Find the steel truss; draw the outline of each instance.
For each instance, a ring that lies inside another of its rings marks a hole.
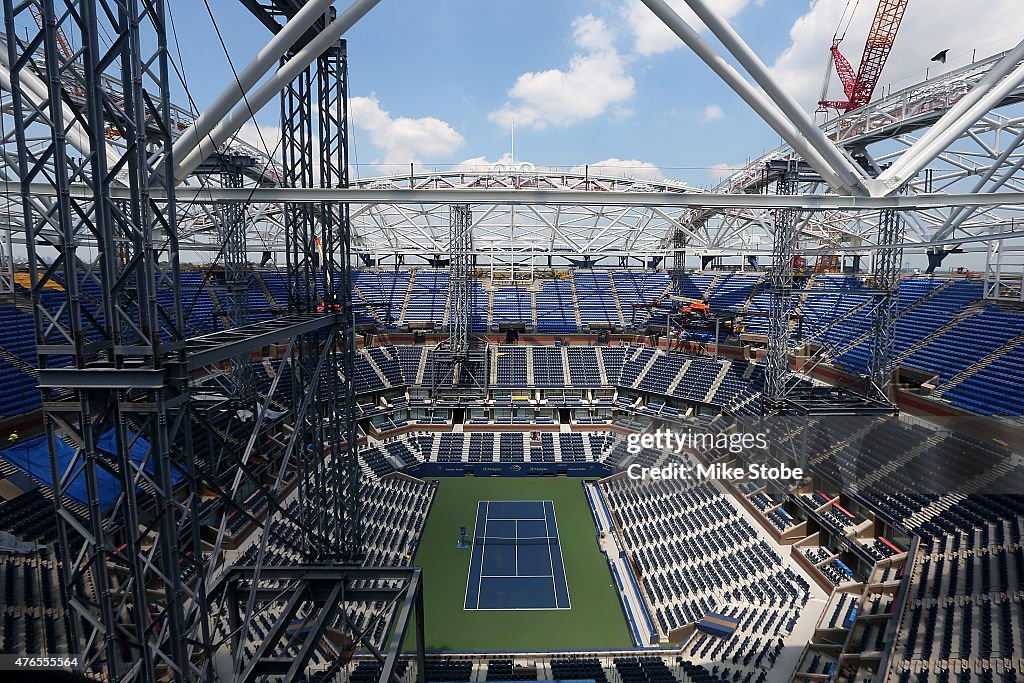
[[[191,446],[188,376],[166,372],[172,360],[184,367],[185,356],[173,180],[171,174],[171,131],[165,3],[161,0],[43,0],[18,4],[4,0],[5,32],[18,151],[19,174],[40,371],[69,364],[71,374],[102,369],[109,381],[103,388],[70,378],[71,400],[61,400],[54,389],[43,387],[44,421],[51,454],[63,590],[70,613],[67,625],[70,651],[85,653],[85,670],[104,672],[111,680],[206,680],[211,678],[212,648],[200,538],[200,498]],[[28,188],[35,179],[63,188],[85,183],[92,193],[83,197],[63,195],[50,204],[35,201]],[[84,476],[89,502],[88,518],[80,519],[65,506],[65,495]],[[91,153],[76,159],[69,154],[64,133],[74,124],[85,130]],[[39,72],[49,75],[47,98],[34,101],[23,93],[21,79]],[[19,22],[32,12],[39,12],[44,27],[24,41],[18,39]],[[58,47],[58,32],[80,36],[82,48],[66,58]],[[121,489],[112,506],[104,507],[101,480],[112,475]],[[120,90],[105,89],[102,75],[109,64],[120,66]],[[106,128],[115,130],[126,145],[116,149],[104,144]],[[87,263],[78,250],[86,238],[95,245],[96,259]],[[128,199],[113,201],[109,189],[120,182],[128,186]],[[57,456],[60,441],[72,447],[71,463],[63,464]],[[140,386],[139,374],[163,375],[160,385]],[[61,75],[73,78],[77,98],[66,97]],[[100,44],[101,32],[121,38],[108,47]],[[159,204],[149,198],[156,187],[170,200]],[[42,147],[28,144],[33,135],[46,136]],[[43,290],[56,283],[62,293]]]
[[[785,209],[778,209],[773,214],[774,224],[772,267],[767,279],[767,284],[770,290],[770,301],[768,313],[768,342],[765,358],[765,382],[763,406],[766,411],[776,408],[784,397],[790,373],[789,369],[790,305],[793,286],[793,265],[797,250],[799,212]],[[784,172],[778,177],[776,189],[778,195],[795,194],[801,173],[798,162],[786,162]]]
[[[470,347],[470,338],[471,316],[474,309],[474,290],[472,286],[474,278],[472,259],[472,213],[469,205],[451,205],[450,210],[450,242],[449,249],[450,257],[449,270],[450,306],[448,322],[448,347],[454,358],[464,358]]]
[[[992,239],[988,244],[984,277],[985,298],[995,301],[1019,303],[1024,301],[1024,255],[1007,250],[1004,239]],[[996,232],[994,226],[991,231]]]
[[[311,542],[311,535],[304,538],[303,555],[310,561],[353,562],[361,557],[359,484],[361,472],[356,455],[354,375],[355,333],[350,297],[351,282],[347,207],[323,201],[320,205],[286,203],[283,211],[288,216],[286,238],[290,313],[340,312],[338,327],[309,332],[294,349],[292,384],[293,406],[309,400],[315,408],[294,426],[298,436],[299,506],[303,530],[315,530],[317,537],[331,540],[331,546]],[[320,56],[314,65],[309,66],[281,93],[283,181],[285,187],[347,187],[348,179],[346,112],[346,63],[344,43],[339,43]]]
[[[447,323],[448,338],[432,352],[433,366],[432,379],[435,392],[444,387],[466,387],[478,391],[486,390],[488,371],[486,347],[478,344],[472,334],[472,316],[476,309],[474,281],[473,227],[472,212],[468,204],[458,204],[449,206],[449,284],[450,296]]]
[[[217,236],[222,248],[219,255],[223,264],[223,285],[215,290],[219,290],[218,298],[223,327],[229,329],[245,327],[249,321],[248,291],[251,279],[246,243],[248,214],[245,205],[238,203],[217,206]],[[244,171],[257,163],[252,157],[235,155],[216,154],[198,169],[197,173],[217,174],[223,188],[243,188]],[[254,380],[251,358],[245,354],[230,359],[228,391],[237,404],[245,404],[253,398]]]
[[[240,607],[249,598],[258,609],[274,608],[282,610],[272,629],[258,644],[256,652],[236,678],[247,683],[263,676],[282,676],[285,681],[297,680],[311,659],[316,644],[329,637],[344,654],[324,674],[325,681],[349,660],[356,647],[366,648],[382,665],[381,683],[402,683],[394,671],[413,614],[418,683],[425,683],[424,638],[424,615],[421,570],[417,568],[300,565],[284,567],[232,567],[215,590],[216,596],[228,605],[228,620],[233,650],[240,650],[245,642],[239,635],[245,613]],[[346,607],[383,602],[397,611],[386,651],[379,650],[373,642],[372,633],[381,615],[390,614],[390,610],[379,611],[378,617],[360,629],[349,620]],[[300,619],[307,628],[289,631],[289,626]],[[352,632],[352,636],[336,631],[339,622]]]
[[[247,206],[226,205],[213,214],[225,262],[225,330],[186,341],[179,267],[181,244],[170,148],[181,128],[169,101],[165,3],[160,0],[4,0],[4,72],[12,81],[4,114],[14,121],[17,156],[3,152],[19,183],[20,221],[28,256],[45,427],[51,454],[62,588],[68,607],[68,650],[85,654],[85,669],[116,681],[213,681],[219,676],[214,666],[218,607],[207,589],[224,570],[224,544],[229,513],[255,524],[285,518],[303,531],[296,550],[311,562],[361,562],[359,467],[356,457],[352,314],[348,207],[327,201],[309,210],[298,206],[289,229],[289,316],[251,326],[245,323]],[[282,95],[282,111],[288,114],[291,186],[341,188],[348,185],[345,46],[338,42]],[[263,397],[253,396],[247,418],[216,397],[215,365],[232,360],[244,366],[255,350],[286,341],[283,357]],[[221,154],[198,171],[228,187],[239,187],[253,169],[221,164],[231,155]],[[84,481],[89,511],[81,518],[67,504],[70,490]],[[291,373],[292,408],[270,409],[288,369]],[[82,38],[82,48],[69,55],[58,50],[60,31]],[[268,510],[262,521],[245,503],[252,494],[264,495]],[[296,509],[282,505],[287,482],[298,479]],[[61,190],[52,200],[33,191],[40,181]],[[20,40],[37,12],[44,27]],[[235,671],[250,665],[244,652],[233,651]],[[113,479],[119,492],[111,504],[102,503]],[[311,146],[314,121],[320,143],[317,158]],[[120,36],[111,46],[101,44],[102,36]],[[285,444],[276,438],[286,417]],[[120,69],[115,79],[105,72],[112,65]]]
[[[903,257],[903,248],[896,246],[877,250],[873,255],[872,268],[873,287],[878,291],[873,317],[866,394],[870,397],[885,401],[891,401],[890,392],[892,365],[894,359],[895,321],[898,315],[897,292]],[[888,210],[881,213],[878,229],[878,239],[881,244],[898,245],[904,241],[904,220],[900,211]]]

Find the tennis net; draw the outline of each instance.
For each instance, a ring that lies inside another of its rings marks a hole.
[[[558,545],[558,536],[532,537],[507,537],[485,536],[474,536],[474,543],[484,545]]]

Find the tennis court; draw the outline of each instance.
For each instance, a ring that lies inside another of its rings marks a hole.
[[[469,610],[558,610],[570,608],[568,588],[558,535],[554,504],[549,501],[478,501],[464,607]]]

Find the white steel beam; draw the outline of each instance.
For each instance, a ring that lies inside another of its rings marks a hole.
[[[1024,206],[1024,192],[896,195],[873,197],[809,194],[794,195],[661,192],[644,192],[613,190],[603,191],[475,188],[409,189],[325,188],[262,188],[178,187],[174,192],[179,202],[203,204],[233,202],[254,204],[267,203],[311,203],[330,202],[342,204],[427,205],[460,203],[512,205],[563,205],[585,207],[615,206],[716,208],[736,209],[757,208],[783,208],[813,211],[840,210],[878,211],[883,209],[918,210],[946,207]],[[30,193],[54,196],[55,188],[45,183],[32,183]],[[91,190],[86,185],[73,185],[69,193],[77,198],[91,196]],[[21,187],[16,183],[0,182],[0,192],[17,192]],[[112,199],[127,198],[127,188],[116,187],[111,190]],[[151,191],[153,201],[161,201],[165,198],[160,191]]]
[[[328,10],[334,0],[310,0],[287,22],[240,72],[195,121],[191,127],[173,145],[173,158],[177,160],[175,167],[175,178],[180,183],[188,174],[181,174],[182,162],[196,149],[202,160],[217,149],[208,136],[216,126],[245,96],[280,60],[310,26]]]
[[[815,169],[830,186],[841,192],[847,183],[803,136],[775,104],[760,90],[751,85],[740,73],[719,54],[663,0],[641,0],[657,16],[687,45],[810,165]]]
[[[91,144],[88,135],[68,105],[61,99],[61,105],[66,128],[64,132],[67,142],[85,157],[91,156]],[[22,69],[19,75],[24,94],[31,103],[34,109],[42,110],[48,107],[49,89],[46,83],[29,69]],[[11,93],[12,86],[9,69],[9,57],[7,49],[0,49],[0,88]],[[116,158],[121,155],[107,142],[107,158]],[[126,182],[127,176],[127,170],[123,170],[116,175],[117,182]]]
[[[986,191],[992,193],[1005,185],[1024,165],[1024,154],[1008,168],[1004,166],[1011,155],[1024,141],[1024,129],[1022,129],[982,175],[971,189],[972,193]],[[941,227],[934,232],[933,239],[943,239],[951,234],[973,215],[979,207],[962,207],[951,213]],[[997,172],[1002,170],[1006,171],[990,186],[985,187]]]
[[[844,181],[843,187],[832,187],[835,191],[846,194],[870,195],[865,182],[866,176],[811,119],[793,97],[779,87],[763,62],[727,22],[703,0],[685,0],[694,12],[748,72],[765,93],[786,116],[796,129]]]
[[[310,64],[321,55],[381,0],[356,0],[319,34],[291,57],[277,72],[246,97],[246,101],[222,118],[202,141],[204,148],[215,149],[224,143]],[[179,179],[186,177],[206,158],[199,148],[195,148],[177,164],[175,176]]]
[[[961,135],[972,125],[979,120],[1024,80],[1024,65],[1019,65],[1024,56],[1024,41],[1021,41],[987,72],[983,78],[965,95],[950,108],[899,160],[879,175],[878,180],[888,185],[892,191],[896,191],[944,150],[946,146]]]

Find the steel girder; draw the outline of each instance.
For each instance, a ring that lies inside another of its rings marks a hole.
[[[219,207],[219,240],[222,245],[224,283],[221,304],[224,315],[224,327],[230,329],[245,327],[249,321],[248,290],[251,282],[246,244],[246,213],[243,206],[238,204],[227,204]],[[230,372],[234,396],[244,403],[254,395],[254,380],[251,358],[249,354],[232,357]],[[222,187],[242,187],[243,177],[240,169],[228,167],[220,174]]]
[[[237,679],[246,683],[268,675],[282,676],[285,681],[296,680],[309,662],[318,645],[339,622],[353,629],[352,638],[335,644],[349,656],[340,658],[323,673],[324,679],[329,679],[348,659],[357,647],[364,647],[382,666],[378,683],[402,683],[395,671],[401,647],[411,624],[415,633],[417,683],[425,683],[423,590],[421,569],[417,568],[300,565],[279,567],[232,567],[222,578],[215,591],[217,599],[228,605],[227,619],[233,650],[240,650],[245,641],[241,638],[242,602],[252,596],[259,609],[282,610],[271,631],[259,643],[257,650]],[[385,609],[360,630],[346,616],[347,612],[367,603],[383,603],[395,608],[395,616],[386,650],[382,652],[373,642],[372,633],[378,619],[392,611]],[[288,626],[298,619],[306,628],[289,630]]]
[[[488,379],[487,349],[476,342],[471,333],[473,313],[475,309],[474,266],[476,259],[473,248],[474,236],[473,215],[469,205],[458,204],[449,206],[448,264],[450,275],[449,285],[450,293],[447,320],[448,337],[431,354],[433,367],[431,376],[434,392],[452,387],[469,387],[476,391],[482,391],[486,388]]]
[[[770,294],[768,317],[768,343],[765,355],[765,383],[762,406],[765,411],[776,409],[784,397],[790,373],[789,369],[788,344],[790,333],[790,308],[798,232],[799,212],[786,209],[774,211],[773,220],[774,229],[772,265],[767,282]],[[787,168],[777,180],[777,193],[781,195],[792,194],[797,190],[800,170],[798,162],[791,161],[786,163]]]
[[[691,254],[771,254],[769,208],[747,208],[703,210],[666,207],[635,207],[625,210],[593,206],[477,206],[477,244],[497,263],[563,254],[617,257],[636,253],[638,262],[668,256],[677,224],[687,231]],[[822,130],[856,156],[865,154],[881,166],[899,158],[918,130],[928,127],[982,79],[1002,55],[997,55],[886,96],[824,124]],[[943,192],[991,193],[1020,190],[1022,156],[1013,141],[1021,129],[1017,104],[1024,98],[1024,88],[1017,88],[959,139],[933,165],[933,170],[910,183],[908,193]],[[443,203],[369,204],[352,206],[355,251],[367,262],[407,257],[427,259],[444,251],[445,210]],[[618,189],[690,191],[686,186],[668,181],[632,180],[579,169],[539,169],[525,164],[521,167],[466,168],[362,180],[357,187],[587,187],[596,191]],[[906,214],[907,241],[936,249],[950,248],[958,242],[942,235],[982,237],[995,225],[1009,228],[1020,221],[1019,207],[960,209],[922,209]],[[822,248],[871,249],[879,220],[878,211],[824,210],[815,214],[801,228],[807,245]],[[180,241],[201,260],[219,249],[216,215],[200,201],[179,207]],[[280,202],[247,203],[250,249],[283,251],[285,218]],[[714,189],[721,192],[748,193],[765,186],[764,160],[793,158],[792,151],[784,146],[748,164]],[[247,184],[275,184],[280,173],[265,151],[248,148],[259,161]],[[277,28],[300,4],[289,2],[248,2]],[[192,115],[174,107],[174,136],[186,128]],[[16,161],[8,148],[4,163],[16,168]],[[106,75],[105,87],[117,87]],[[245,145],[236,139],[233,145],[240,150]],[[0,210],[0,222],[10,213]],[[5,170],[10,179],[17,173]],[[207,185],[219,187],[211,178]]]
[[[103,388],[76,387],[70,400],[62,400],[50,389],[43,388],[44,420],[50,449],[63,590],[71,615],[68,621],[69,650],[86,654],[86,670],[102,672],[111,680],[209,680],[212,652],[198,522],[200,497],[191,454],[187,376],[168,377],[161,386],[141,386],[135,380],[140,369],[163,373],[167,360],[185,360],[175,207],[168,151],[172,142],[165,4],[162,0],[46,0],[17,4],[4,0],[5,33],[20,181],[40,370],[69,364],[80,371],[98,367],[121,379]],[[35,202],[28,184],[41,178],[63,189],[78,182],[90,187],[90,195],[78,198],[65,194],[51,203]],[[80,519],[65,507],[65,495],[82,476],[90,502],[87,519]],[[65,132],[78,125],[89,140],[89,153],[78,159],[69,154]],[[21,87],[22,76],[47,75],[47,97],[29,97]],[[42,28],[23,41],[18,38],[19,21],[34,11],[42,17]],[[84,44],[68,56],[57,47],[59,30],[79,36]],[[106,492],[100,482],[112,476],[120,490],[112,505],[102,505]],[[120,68],[119,88],[109,88],[102,77],[109,64]],[[96,259],[86,262],[78,251],[86,238],[96,246]],[[106,129],[113,129],[125,144],[117,149],[104,144]],[[109,191],[117,182],[127,185],[127,198],[114,199]],[[109,46],[100,44],[100,31],[120,37]],[[158,203],[149,199],[156,187],[170,200]],[[57,452],[71,449],[71,463],[63,463]],[[95,590],[86,590],[86,574],[90,574]],[[57,283],[60,293],[44,290]]]
[[[329,545],[309,542],[313,536],[307,536],[303,551],[307,561],[357,562],[362,555],[359,485],[361,470],[356,456],[354,374],[355,334],[351,295],[351,264],[346,242],[350,240],[347,208],[326,201],[318,205],[299,203],[284,205],[288,229],[285,233],[290,312],[304,315],[318,310],[338,313],[336,328],[309,332],[294,349],[293,404],[312,400],[304,418],[294,425],[300,442],[297,459],[300,469],[299,508],[303,532],[315,531],[317,536],[330,541]],[[344,43],[338,43],[307,68],[281,94],[284,185],[290,187],[343,187],[347,186],[346,67]]]
[[[898,287],[902,264],[903,249],[899,247],[879,249],[873,254],[872,269],[873,286],[882,293],[877,298],[874,310],[870,340],[870,352],[868,365],[866,395],[888,403],[893,403],[890,393],[896,329]],[[891,210],[882,212],[878,233],[880,243],[896,245],[903,243],[904,218],[899,212]]]
[[[917,139],[919,131],[926,130],[982,80],[1006,53],[1002,53],[896,92],[891,92],[864,107],[822,123],[822,130],[855,157],[879,170],[899,159]],[[967,192],[989,195],[1017,191],[1022,187],[1021,118],[1024,85],[1009,92],[996,107],[977,121],[930,164],[930,168],[908,183],[905,191],[910,195]],[[907,241],[924,249],[948,250],[957,246],[954,237],[981,238],[994,226],[1007,229],[1021,220],[1021,209],[1015,206],[981,207],[924,208],[904,213]],[[767,210],[756,209],[736,211],[694,210],[684,223],[696,232],[709,235],[713,249],[725,252],[746,248],[752,243],[767,243],[770,237],[765,229]],[[881,211],[855,212],[843,210],[821,212],[808,221],[802,231],[806,241],[822,248],[863,246],[865,253],[878,245],[876,227],[883,222]],[[770,179],[763,173],[765,162],[796,158],[789,146],[782,146],[744,165],[715,187],[713,192],[754,193],[770,189]]]
[[[474,309],[472,284],[474,279],[472,248],[473,236],[472,225],[472,213],[469,205],[451,205],[450,209],[449,284],[450,293],[448,323],[448,348],[454,359],[464,360],[469,349],[470,339],[471,316]]]

